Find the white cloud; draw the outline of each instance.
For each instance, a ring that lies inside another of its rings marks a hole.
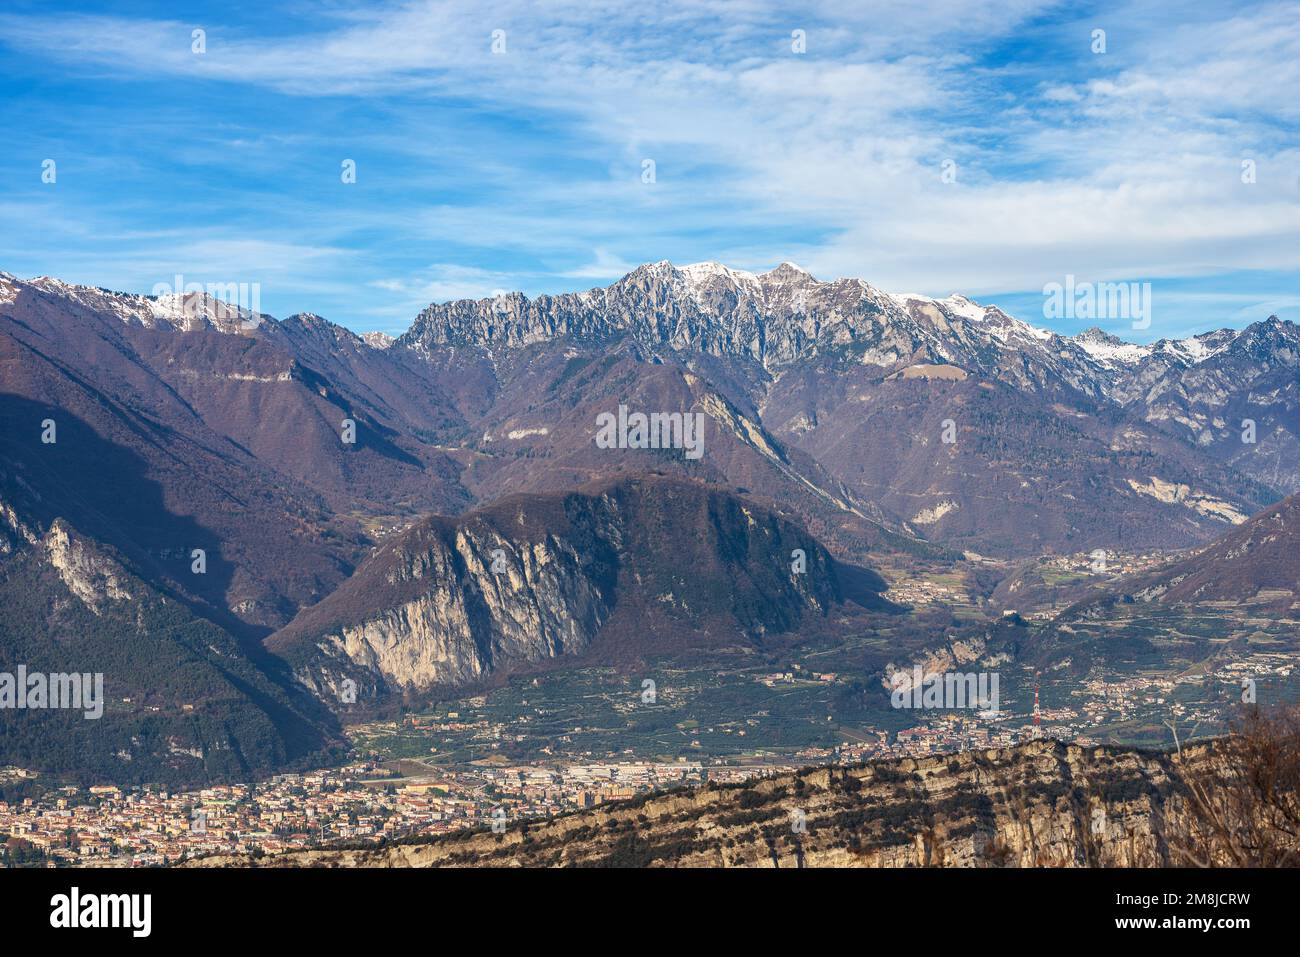
[[[211,26],[206,56],[189,53],[189,25],[107,17],[0,17],[0,40],[71,64],[127,73],[203,76],[305,96],[409,92],[462,97],[490,109],[564,117],[584,158],[605,156],[608,179],[577,181],[565,173],[514,187],[530,201],[507,208],[488,202],[402,212],[401,228],[463,238],[481,250],[528,250],[561,276],[586,281],[612,279],[639,258],[682,258],[673,251],[723,216],[742,234],[752,225],[797,237],[774,249],[767,237],[695,258],[740,257],[754,267],[797,256],[819,276],[861,275],[883,286],[938,293],[1030,289],[1068,273],[1095,278],[1184,276],[1229,269],[1300,270],[1300,156],[1293,123],[1300,109],[1300,3],[1255,4],[1242,13],[1198,10],[1174,25],[1139,6],[1097,10],[1108,29],[1108,54],[1037,77],[1024,64],[976,65],[974,50],[1015,40],[1017,30],[1054,4],[891,0],[886,4],[820,3],[794,13],[775,3],[630,4],[585,2],[470,4],[409,3],[372,12],[335,8],[333,17],[295,35],[250,37]],[[502,272],[443,263],[417,276],[376,279],[371,287],[414,300],[481,296],[535,278],[540,272]],[[638,188],[635,177],[642,158],[655,158],[660,176],[653,192]],[[792,55],[788,36],[795,27],[808,31],[808,54]],[[1242,184],[1238,166],[1246,154],[1259,164],[1258,182]],[[507,30],[507,56],[490,54],[490,30]],[[496,182],[520,178],[508,161],[494,157]],[[348,212],[363,223],[383,223],[386,213]],[[1064,24],[1085,45],[1091,24]],[[956,162],[956,182],[940,179],[944,160]]]
[[[638,264],[629,262],[600,248],[593,250],[593,257],[590,262],[577,268],[564,271],[561,275],[568,278],[587,280],[610,280],[619,278],[636,268]]]
[[[440,263],[431,265],[417,274],[409,276],[376,280],[369,285],[405,296],[411,304],[418,304],[417,309],[431,302],[443,302],[461,299],[478,299],[489,298],[504,290],[517,288],[518,277],[510,274],[455,264]]]

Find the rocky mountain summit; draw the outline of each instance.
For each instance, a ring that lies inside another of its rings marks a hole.
[[[821,282],[789,262],[761,275],[733,269],[717,263],[699,263],[678,268],[665,261],[641,266],[608,287],[531,299],[517,293],[476,301],[468,300],[432,305],[419,314],[398,343],[427,352],[443,345],[479,346],[495,351],[520,348],[561,338],[588,342],[626,335],[650,349],[663,348],[751,360],[772,371],[826,353],[848,352],[865,364],[890,368],[904,361],[950,362],[987,373],[1002,366],[1005,373],[1015,374],[1015,363],[1003,363],[1004,353],[1031,348],[1037,355],[1032,375],[1043,377],[1038,384],[1065,382],[1087,390],[1085,352],[1061,339],[959,295],[943,299],[891,295],[858,278]]]
[[[608,287],[533,299],[517,294],[430,305],[395,344],[431,358],[447,353],[482,357],[497,379],[536,369],[549,350],[566,349],[571,361],[631,343],[644,363],[680,363],[713,384],[785,446],[805,452],[876,519],[914,536],[996,552],[1025,544],[1093,547],[1105,524],[1123,529],[1125,547],[1196,545],[1300,485],[1300,328],[1272,317],[1247,328],[1135,345],[1095,327],[1073,337],[1051,332],[956,294],[943,299],[887,293],[858,278],[822,282],[789,263],[759,275],[708,262],[680,267],[661,261],[639,267]],[[945,420],[965,433],[972,417],[974,446],[936,440]],[[1188,484],[1191,494],[1174,502],[1161,502],[1161,484]],[[1007,468],[1022,472],[1008,488],[987,487]],[[911,476],[906,493],[889,480],[901,471]],[[1017,517],[990,514],[1005,503]],[[1032,538],[1009,534],[1014,525]],[[960,464],[950,454],[966,450]]]
[[[268,646],[292,662],[297,679],[319,695],[339,698],[344,679],[352,678],[362,699],[385,693],[470,685],[537,662],[582,656],[607,661],[716,643],[757,641],[814,623],[849,598],[878,607],[888,606],[875,594],[884,584],[865,570],[842,568],[818,542],[790,521],[702,483],[650,476],[604,483],[574,492],[509,497],[454,519],[437,516],[424,519],[380,547],[345,584],[269,639]]]
[[[662,261],[640,266],[610,286],[531,299],[519,293],[429,305],[397,342],[429,353],[442,345],[479,346],[496,352],[561,339],[598,340],[627,335],[646,346],[751,359],[772,370],[828,352],[847,351],[864,364],[891,367],[903,361],[955,364],[973,373],[1003,377],[1018,385],[1045,388],[1066,385],[1090,396],[1132,402],[1150,368],[1177,374],[1226,354],[1296,369],[1300,330],[1273,317],[1242,332],[1220,330],[1184,339],[1163,339],[1147,345],[1132,344],[1095,326],[1073,337],[1053,333],[957,294],[944,298],[888,293],[857,277],[823,282],[789,262],[759,275],[708,261],[679,267]]]

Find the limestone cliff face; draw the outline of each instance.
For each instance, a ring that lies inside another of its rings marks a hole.
[[[975,636],[965,639],[952,639],[945,637],[940,645],[928,649],[915,656],[913,660],[895,671],[892,667],[887,667],[881,679],[882,686],[891,691],[909,692],[915,681],[915,668],[919,667],[922,680],[953,671],[978,662],[987,667],[992,667],[1006,658],[1001,654],[989,654],[987,638],[980,636]]]
[[[39,537],[38,530],[24,521],[15,508],[7,502],[0,500],[0,557],[8,556],[16,549],[28,545],[35,545]]]
[[[127,601],[132,597],[126,586],[126,573],[113,561],[107,558],[98,550],[89,546],[75,534],[65,522],[56,519],[43,539],[47,559],[71,592],[98,616],[105,601]]]
[[[427,518],[377,550],[341,588],[272,637],[267,645],[290,661],[298,680],[328,701],[343,692],[345,678],[356,682],[358,697],[467,685],[520,665],[585,653],[598,640],[611,655],[675,649],[681,641],[746,639],[787,632],[809,619],[821,618],[844,596],[837,567],[827,552],[802,529],[725,491],[696,482],[647,477],[605,483],[580,492],[519,496],[456,519]],[[802,552],[798,573],[791,555]]]
[[[1164,754],[1038,741],[1012,749],[883,762],[848,768],[818,768],[735,786],[670,793],[548,820],[513,823],[504,835],[481,831],[377,849],[295,852],[259,861],[257,866],[580,866],[857,867],[1156,866],[1169,863],[1166,836],[1183,812],[1179,794],[1180,762],[1201,760],[1202,752],[1190,751],[1179,760]],[[226,857],[199,862],[207,866],[241,866],[248,860]]]
[[[521,546],[472,526],[456,530],[449,536],[420,536],[420,550],[403,554],[387,576],[389,585],[415,584],[422,589],[415,597],[321,637],[318,646],[326,658],[349,662],[400,689],[466,684],[483,678],[505,660],[535,661],[585,649],[608,615],[613,597],[587,571],[572,543],[553,536]],[[302,672],[310,685],[311,669]]]

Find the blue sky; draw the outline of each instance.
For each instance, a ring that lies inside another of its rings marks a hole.
[[[1092,322],[1044,320],[1042,286],[1066,279],[1152,282],[1153,324],[1137,333],[1122,319],[1100,324],[1135,341],[1245,324],[1273,313],[1300,320],[1300,4],[1048,4],[1031,0],[851,2],[530,3],[65,4],[7,0],[0,24],[0,269],[143,293],[172,280],[259,283],[262,309],[277,316],[311,310],[357,330],[401,331],[427,302],[519,289],[531,295],[607,284],[641,262],[715,260],[758,271],[792,259],[821,278],[857,275],[889,291],[967,295],[1068,333]],[[340,181],[346,159],[356,161],[356,183]],[[505,52],[492,52],[492,31],[505,30]],[[206,52],[193,52],[193,30],[205,30]],[[42,182],[44,160],[55,160],[56,182]],[[804,31],[807,52],[793,52],[794,30]],[[1254,162],[1255,182],[1242,182],[1242,161]],[[642,182],[644,161],[655,161],[655,182]],[[1093,52],[1095,30],[1105,30],[1105,53]]]

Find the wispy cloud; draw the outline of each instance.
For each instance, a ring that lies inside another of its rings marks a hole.
[[[719,258],[750,269],[798,258],[820,276],[860,275],[886,287],[941,293],[1030,292],[1065,275],[1178,281],[1216,274],[1234,294],[1258,272],[1300,276],[1300,135],[1296,130],[1300,3],[1257,3],[1218,8],[1100,4],[1080,15],[1067,5],[1027,2],[812,3],[798,7],[748,0],[736,3],[413,3],[286,10],[274,24],[215,7],[190,22],[38,12],[0,16],[1,82],[28,97],[0,108],[14,134],[10,157],[0,160],[0,201],[43,209],[0,247],[9,268],[41,258],[45,273],[101,263],[100,284],[128,282],[187,255],[220,268],[277,270],[283,290],[311,301],[282,304],[386,326],[419,302],[519,287],[533,293],[611,279],[642,260]],[[43,192],[34,165],[56,151],[68,173]],[[1204,300],[1177,321],[1210,324],[1227,318]],[[28,79],[54,64],[66,80],[32,94]],[[342,160],[357,162],[357,183],[340,184]],[[192,53],[192,30],[206,29],[206,53]],[[105,227],[75,240],[78,221]],[[1097,30],[1105,30],[1105,53],[1093,52]]]

